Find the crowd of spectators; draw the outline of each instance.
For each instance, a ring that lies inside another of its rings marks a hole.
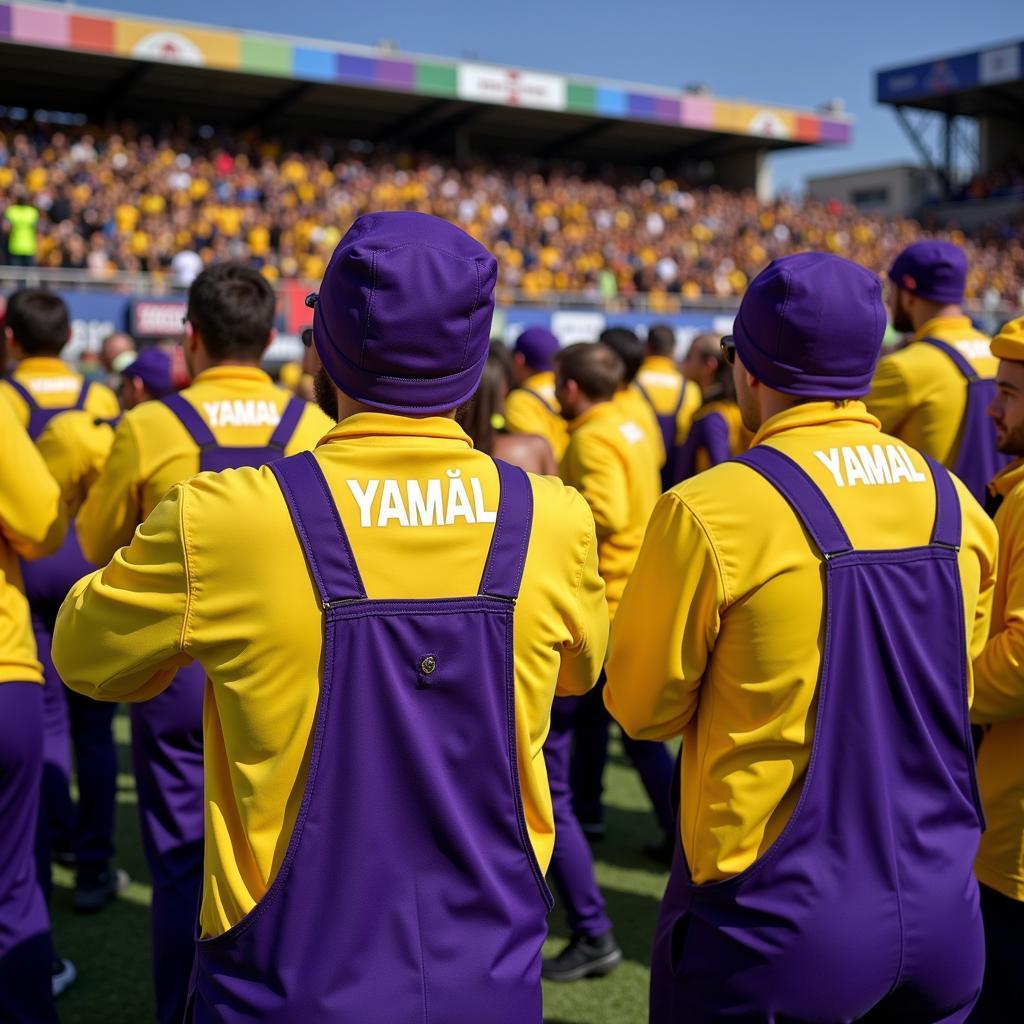
[[[319,279],[338,240],[355,217],[370,210],[417,209],[454,220],[489,247],[500,259],[502,296],[515,292],[540,299],[552,291],[583,293],[593,298],[626,299],[642,291],[653,308],[670,311],[682,301],[736,297],[770,259],[811,247],[836,252],[882,273],[898,251],[923,233],[916,221],[866,215],[841,204],[783,197],[769,203],[715,187],[691,187],[665,173],[589,172],[565,164],[531,165],[514,162],[457,162],[408,151],[360,151],[343,142],[296,147],[254,134],[144,134],[131,124],[102,129],[0,121],[0,211],[16,202],[39,209],[37,263],[46,267],[82,269],[98,278],[118,270],[152,272],[187,280],[202,264],[227,257],[248,260],[271,278]],[[969,298],[1020,305],[1024,288],[1024,244],[1018,231],[979,239],[939,231],[966,246],[970,263]]]
[[[974,175],[965,184],[954,191],[953,200],[974,201],[986,199],[1009,198],[1024,199],[1024,161],[1016,160],[1009,160],[985,172]]]

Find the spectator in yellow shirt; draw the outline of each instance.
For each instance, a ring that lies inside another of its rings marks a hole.
[[[982,993],[971,1019],[984,1023],[1006,1020],[1009,1008],[1024,1005],[1024,762],[1020,754],[1024,745],[1024,320],[1023,316],[1006,324],[992,341],[992,355],[999,359],[996,396],[990,408],[1000,451],[1014,459],[990,484],[989,495],[999,535],[999,556],[990,635],[984,649],[974,662],[975,693],[971,720],[985,728],[978,755],[978,783],[987,826],[978,851],[976,873],[981,885],[981,908],[985,928],[986,964]]]
[[[829,254],[805,253],[775,261],[754,280],[741,303],[728,349],[744,421],[758,432],[750,451],[671,489],[658,503],[614,624],[605,699],[613,715],[632,736],[656,739],[682,735],[679,839],[652,956],[651,1022],[665,1024],[691,1019],[800,1020],[963,1020],[977,996],[983,971],[983,936],[972,869],[981,827],[968,718],[972,689],[970,658],[985,646],[994,583],[996,532],[980,507],[949,471],[880,430],[862,404],[879,356],[886,319],[878,279],[863,267]]]
[[[540,958],[549,899],[543,880],[554,835],[542,749],[554,693],[583,694],[598,675],[606,643],[607,613],[597,563],[593,521],[581,497],[555,479],[528,476],[475,451],[452,417],[475,391],[487,353],[497,264],[484,248],[448,222],[416,213],[383,213],[359,217],[333,255],[316,303],[312,335],[324,367],[317,380],[320,403],[340,420],[315,451],[266,467],[203,474],[172,487],[109,566],[78,584],[62,610],[54,654],[73,686],[103,699],[142,701],[162,693],[179,667],[195,658],[207,675],[204,722],[206,851],[193,1003],[195,1021],[214,1021],[226,999],[246,1020],[373,1021],[384,1005],[395,1020],[416,1019],[428,999],[432,1018],[516,1024],[541,1019]]]
[[[654,408],[636,385],[636,379],[642,367],[645,356],[645,346],[631,329],[620,327],[610,327],[602,332],[599,340],[613,349],[623,362],[624,370],[622,382],[613,400],[626,419],[636,424],[641,429],[657,470],[658,482],[660,490],[660,472],[666,461],[666,449],[661,429]]]
[[[975,329],[961,307],[968,269],[964,251],[952,242],[929,240],[914,243],[901,252],[890,269],[893,328],[913,334],[909,344],[880,360],[867,402],[868,408],[880,421],[882,429],[941,462],[963,480],[979,502],[984,502],[987,484],[1006,460],[997,453],[994,430],[985,412],[994,394],[996,362],[989,349],[989,338]]]
[[[663,491],[677,482],[676,467],[679,446],[686,440],[695,413],[701,403],[701,388],[698,383],[686,377],[675,363],[676,338],[674,330],[667,324],[654,324],[649,329],[646,342],[646,355],[636,378],[635,385],[655,412],[662,435],[666,458],[661,470]]]
[[[59,547],[67,520],[61,515],[60,493],[31,440],[7,403],[0,401],[0,430],[5,446],[0,468],[0,909],[0,1019],[6,1021],[57,1022],[50,988],[64,987],[74,980],[74,965],[54,958],[46,902],[37,878],[34,852],[44,754],[43,675],[29,619],[29,608],[23,589],[18,559],[34,559]]]
[[[509,433],[536,434],[548,440],[556,461],[560,460],[568,442],[568,433],[554,393],[554,361],[560,347],[557,337],[546,328],[534,327],[521,332],[513,347],[513,369],[516,385],[506,399],[505,422]]]

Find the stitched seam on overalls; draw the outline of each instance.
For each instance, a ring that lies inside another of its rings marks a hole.
[[[417,879],[414,874],[412,879],[416,914],[417,930],[417,935],[419,942],[420,965],[421,971],[421,988],[423,1007],[423,1018],[424,1024],[429,1024],[429,1009],[427,975],[427,968],[423,945],[422,919],[421,918],[419,888]]]

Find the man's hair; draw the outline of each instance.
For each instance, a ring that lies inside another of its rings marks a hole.
[[[14,338],[26,356],[58,356],[68,340],[70,323],[68,309],[64,301],[57,295],[42,288],[24,288],[13,293],[8,300],[4,317],[4,325],[10,329]]]
[[[214,361],[237,358],[258,360],[267,345],[274,326],[275,300],[273,290],[265,278],[254,269],[238,262],[224,262],[213,266],[200,273],[191,284],[188,295],[187,317],[201,336],[206,350]]]
[[[650,327],[647,337],[647,348],[651,355],[669,357],[674,355],[676,347],[676,336],[674,330],[666,324],[657,324]]]
[[[599,337],[599,341],[614,350],[620,358],[624,366],[624,373],[623,384],[630,384],[636,377],[642,365],[646,352],[646,347],[632,330],[624,327],[611,327],[604,330]]]
[[[573,344],[561,350],[556,357],[556,376],[563,381],[574,380],[582,392],[589,400],[597,402],[610,400],[621,386],[624,378],[624,362],[612,347],[601,342]]]

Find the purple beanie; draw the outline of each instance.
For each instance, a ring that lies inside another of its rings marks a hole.
[[[845,399],[866,395],[879,357],[887,318],[881,297],[881,283],[875,274],[852,262],[831,254],[808,252],[777,259],[755,277],[743,297],[732,329],[737,353],[744,367],[766,385],[783,393],[807,398]]]
[[[173,379],[173,360],[170,353],[156,346],[151,346],[141,350],[133,361],[122,372],[122,377],[140,380],[150,394],[155,398],[161,398],[175,391]]]
[[[314,311],[313,340],[327,374],[343,393],[357,401],[388,412],[428,414],[448,411],[468,400],[476,392],[488,354],[497,270],[496,260],[483,246],[459,228],[441,218],[414,212],[385,212],[360,216],[338,244],[325,273]]]
[[[538,372],[551,370],[554,365],[555,356],[559,350],[560,344],[556,336],[546,328],[540,327],[531,327],[521,332],[514,345],[514,352],[522,355],[527,367]]]
[[[900,288],[931,302],[946,305],[958,305],[962,302],[967,278],[967,256],[960,247],[951,242],[939,240],[923,240],[907,247],[896,258],[889,273],[890,280]]]

